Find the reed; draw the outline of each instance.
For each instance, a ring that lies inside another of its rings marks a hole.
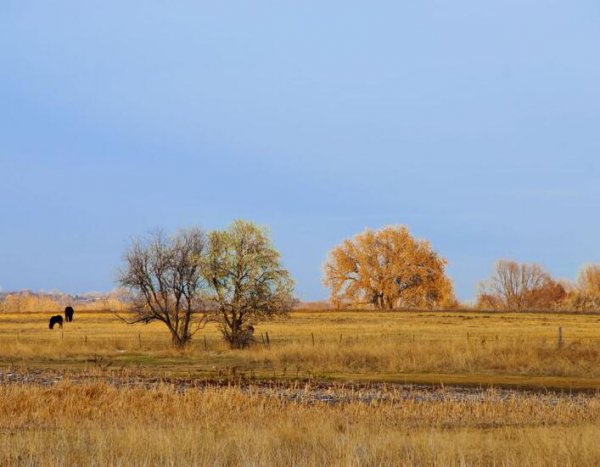
[[[392,393],[387,403],[348,402],[335,404],[291,402],[276,392],[261,392],[233,387],[183,390],[171,385],[160,385],[154,388],[118,388],[102,383],[78,385],[67,382],[49,387],[30,385],[0,385],[0,465],[397,465],[597,465],[600,460],[600,446],[596,441],[600,420],[600,396],[563,398],[522,394],[507,398],[497,398],[492,390],[483,400],[399,400]]]

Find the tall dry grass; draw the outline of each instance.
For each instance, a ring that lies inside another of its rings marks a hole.
[[[483,345],[479,342],[455,341],[423,342],[397,342],[354,340],[348,339],[345,343],[333,342],[321,343],[313,346],[309,343],[294,343],[268,349],[260,348],[246,356],[247,361],[268,367],[287,368],[291,373],[299,369],[302,374],[307,372],[326,375],[348,373],[353,374],[440,373],[513,375],[579,377],[593,378],[600,377],[600,344],[573,342],[558,349],[556,342],[543,342],[493,341]]]
[[[596,442],[600,424],[600,398],[554,398],[550,396],[521,395],[506,399],[490,396],[484,400],[437,400],[422,402],[411,400],[372,404],[353,402],[332,405],[323,403],[310,404],[294,403],[278,398],[277,393],[267,394],[234,388],[178,391],[176,387],[165,385],[153,389],[115,388],[102,383],[82,385],[64,383],[50,387],[14,385],[0,386],[0,465],[369,465],[597,465],[600,461],[600,445]]]

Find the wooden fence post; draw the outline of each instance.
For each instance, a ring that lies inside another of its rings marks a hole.
[[[558,333],[557,344],[559,349],[562,348],[563,342],[563,336],[562,327],[559,327],[558,329]]]

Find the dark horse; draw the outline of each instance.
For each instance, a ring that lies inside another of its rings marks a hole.
[[[72,322],[73,320],[74,310],[71,306],[67,306],[64,311],[65,317],[66,322]]]
[[[49,329],[53,329],[54,325],[57,324],[62,328],[63,326],[63,319],[61,315],[55,315],[50,318],[49,325]]]

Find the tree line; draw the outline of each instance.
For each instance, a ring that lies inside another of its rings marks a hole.
[[[519,263],[507,260],[501,260],[496,263],[493,276],[480,284],[475,308],[480,309],[524,311],[533,310],[554,310],[595,311],[600,310],[600,265],[590,264],[585,266],[580,270],[576,282],[571,282],[566,280],[556,281],[542,266],[535,264]]]
[[[330,300],[335,307],[360,307],[380,309],[450,309],[462,306],[455,297],[452,282],[445,272],[447,261],[432,249],[430,243],[425,240],[414,238],[405,226],[390,226],[377,230],[368,229],[343,242],[332,249],[324,265],[324,285],[331,290]],[[583,267],[575,283],[563,280],[558,282],[540,265],[514,262],[510,260],[500,260],[495,264],[492,276],[479,284],[476,302],[471,306],[477,309],[522,311],[531,310],[558,310],[591,311],[600,309],[600,265],[588,265]]]
[[[282,265],[279,253],[272,244],[266,229],[244,220],[237,220],[225,229],[206,232],[199,228],[185,229],[170,236],[159,230],[133,240],[124,255],[117,282],[127,292],[126,299],[120,292],[117,301],[121,319],[129,323],[160,322],[169,329],[174,347],[183,348],[206,323],[216,323],[225,339],[232,348],[244,348],[252,343],[255,324],[259,322],[288,312],[295,303],[293,281],[289,273]],[[344,240],[330,251],[323,266],[323,284],[330,289],[329,303],[336,308],[395,309],[455,309],[461,306],[455,296],[452,282],[445,272],[447,260],[434,251],[428,241],[413,237],[406,226],[398,225],[375,230],[370,229]],[[566,310],[589,311],[600,310],[600,265],[588,265],[581,270],[576,282],[557,281],[540,265],[501,260],[496,263],[492,276],[479,284],[476,302],[470,306],[477,309],[518,311],[535,310]],[[38,297],[7,295],[0,303],[0,309],[10,311],[18,305],[19,310],[43,306],[50,307],[56,305]]]
[[[104,311],[108,310],[117,311],[122,311],[126,309],[127,305],[127,294],[123,291],[119,290],[115,290],[109,293],[95,293],[93,297],[72,296],[67,294],[51,292],[39,292],[35,293],[28,290],[13,292],[0,294],[0,312],[14,313],[25,312],[62,312],[66,306],[71,305],[81,311]]]

